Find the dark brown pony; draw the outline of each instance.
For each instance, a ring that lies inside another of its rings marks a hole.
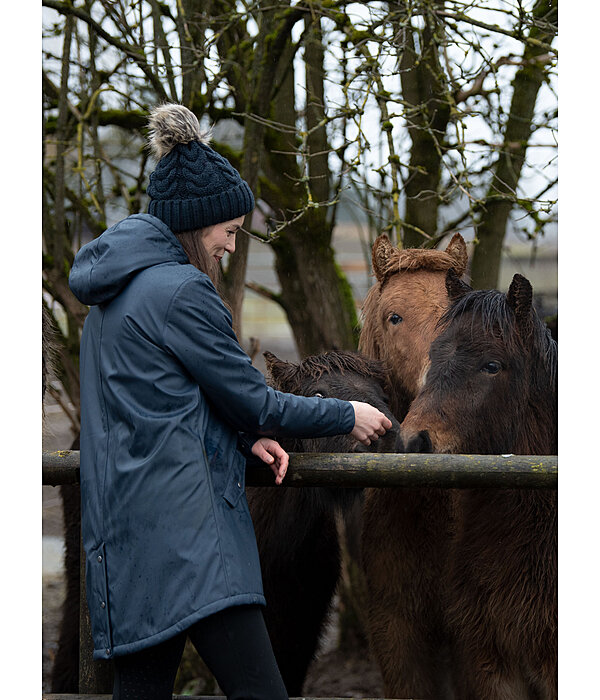
[[[475,489],[456,492],[456,531],[449,550],[445,578],[447,594],[445,615],[451,646],[453,696],[466,700],[545,700],[557,697],[557,503],[555,490],[497,490]],[[449,273],[448,292],[453,304],[442,320],[443,333],[432,344],[427,378],[400,429],[406,451],[470,453],[556,454],[557,448],[557,346],[532,306],[532,287],[526,278],[516,274],[506,295],[496,291],[473,291]]]
[[[258,544],[266,600],[265,619],[277,661],[288,692],[292,696],[300,696],[309,665],[315,655],[341,571],[340,548],[336,518],[353,512],[353,506],[360,503],[361,490],[344,488],[278,488],[248,488],[247,492]],[[331,452],[394,451],[399,424],[390,411],[386,394],[387,374],[380,363],[349,352],[330,352],[306,358],[299,363],[284,362],[271,353],[264,353],[271,385],[282,391],[308,396],[317,395],[369,402],[386,414],[393,424],[393,429],[367,448],[348,435],[314,439],[281,439],[282,444],[289,452]]]
[[[362,558],[369,596],[368,629],[371,648],[383,674],[386,697],[439,697],[446,682],[448,641],[444,622],[442,576],[453,530],[451,492],[441,489],[423,488],[419,489],[366,489],[363,513]],[[467,261],[466,245],[460,234],[455,234],[445,251],[413,249],[397,250],[384,235],[374,242],[372,257],[376,282],[370,290],[363,305],[363,326],[359,347],[364,354],[384,361],[390,372],[392,410],[401,421],[419,388],[428,364],[429,347],[439,332],[438,322],[449,304],[445,281],[447,272],[452,269],[460,276],[465,272]]]

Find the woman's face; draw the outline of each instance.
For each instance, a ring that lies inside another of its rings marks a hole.
[[[218,263],[221,260],[225,252],[233,253],[235,250],[235,238],[237,230],[242,226],[244,219],[243,215],[235,219],[225,222],[216,224],[206,228],[201,240],[208,254],[214,258]]]

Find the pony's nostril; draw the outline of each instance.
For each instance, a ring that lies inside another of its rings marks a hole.
[[[422,442],[420,452],[425,453],[432,453],[433,449],[431,439],[429,434],[427,430],[424,430],[419,433]]]
[[[395,452],[399,453],[403,453],[406,452],[402,438],[400,434],[398,434],[396,439],[395,446]]]
[[[423,430],[418,433],[409,439],[405,451],[408,453],[431,453],[433,452],[431,439],[427,430]]]

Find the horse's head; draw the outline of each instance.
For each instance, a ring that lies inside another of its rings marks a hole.
[[[394,393],[392,404],[398,415],[402,414],[419,389],[422,377],[427,366],[429,347],[439,332],[438,323],[449,304],[445,281],[447,271],[453,269],[459,277],[465,273],[468,258],[464,239],[458,233],[453,236],[445,251],[417,249],[398,249],[392,246],[386,235],[377,237],[372,249],[372,263],[376,281],[367,294],[363,307],[363,324],[359,348],[367,356],[384,360],[390,369]]]
[[[302,448],[306,451],[345,452],[364,451],[395,452],[396,435],[400,425],[391,412],[388,399],[388,375],[381,362],[369,359],[357,353],[347,352],[330,352],[307,357],[299,363],[286,362],[276,357],[273,353],[263,352],[272,387],[282,391],[307,396],[318,396],[367,402],[379,409],[392,421],[393,428],[367,448],[348,435],[302,440]]]
[[[429,366],[423,386],[400,427],[404,451],[495,454],[514,452],[524,454],[549,454],[555,451],[556,429],[556,345],[532,306],[532,289],[529,281],[520,275],[515,275],[507,294],[496,291],[473,291],[450,271],[447,276],[447,288],[451,305],[440,321],[441,332],[431,345]]]

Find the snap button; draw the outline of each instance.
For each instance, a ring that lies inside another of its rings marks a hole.
[[[110,656],[111,651],[110,648],[107,648],[105,651],[106,656]]]
[[[97,558],[97,560],[100,564],[102,561],[102,557],[100,554]]]
[[[100,604],[100,607],[104,609],[106,606],[105,602],[103,600]]]
[[[242,483],[238,482],[237,483],[238,488],[241,488],[241,484]]]

